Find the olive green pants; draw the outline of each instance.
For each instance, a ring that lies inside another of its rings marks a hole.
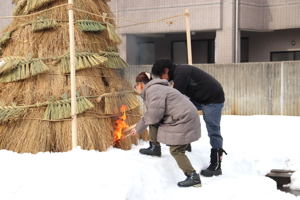
[[[170,154],[173,156],[177,163],[180,169],[185,173],[190,173],[195,172],[195,170],[192,165],[189,159],[185,154],[186,149],[188,145],[170,145]]]
[[[157,142],[157,135],[158,129],[158,125],[150,125],[149,128],[149,141],[156,144],[160,144]]]
[[[195,171],[190,161],[186,155],[185,154],[186,149],[188,145],[169,145],[170,149],[170,154],[173,156],[181,170],[185,173],[190,173],[195,172]],[[159,142],[157,142],[157,139],[158,125],[150,125],[149,128],[149,138],[150,142],[154,143],[159,145]]]

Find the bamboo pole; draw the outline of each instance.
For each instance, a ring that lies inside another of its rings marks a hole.
[[[186,7],[184,15],[185,17],[185,23],[186,33],[187,47],[188,63],[190,65],[192,65],[192,54],[191,43],[191,39],[190,22],[190,13],[188,9]]]
[[[76,113],[77,113],[76,88],[76,78],[75,74],[76,72],[75,68],[76,64],[75,45],[74,23],[74,16],[73,7],[74,3],[73,0],[68,0],[69,8],[68,6],[69,26],[69,32],[70,52],[70,68],[71,88],[71,107],[72,125],[71,123],[72,129],[72,149],[74,149],[77,145],[77,117]]]

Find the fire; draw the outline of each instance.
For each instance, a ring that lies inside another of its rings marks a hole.
[[[114,142],[116,142],[122,138],[122,134],[125,129],[129,127],[127,123],[125,121],[127,117],[126,116],[126,111],[127,107],[126,105],[122,105],[120,109],[120,110],[122,114],[116,121],[115,124],[115,128],[113,133],[114,137]]]

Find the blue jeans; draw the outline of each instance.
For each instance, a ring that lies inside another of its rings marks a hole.
[[[223,148],[223,139],[221,135],[220,129],[220,125],[222,109],[224,105],[224,103],[209,104],[200,104],[192,100],[191,100],[198,110],[202,110],[204,119],[210,140],[210,145],[211,143],[212,148],[217,148],[215,149]]]

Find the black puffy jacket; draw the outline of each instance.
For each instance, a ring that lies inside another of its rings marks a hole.
[[[192,100],[197,102],[201,104],[220,103],[224,103],[225,99],[223,89],[220,83],[213,77],[199,68],[189,65],[174,65],[173,74],[171,76],[174,82],[174,87],[182,93],[189,97]]]

